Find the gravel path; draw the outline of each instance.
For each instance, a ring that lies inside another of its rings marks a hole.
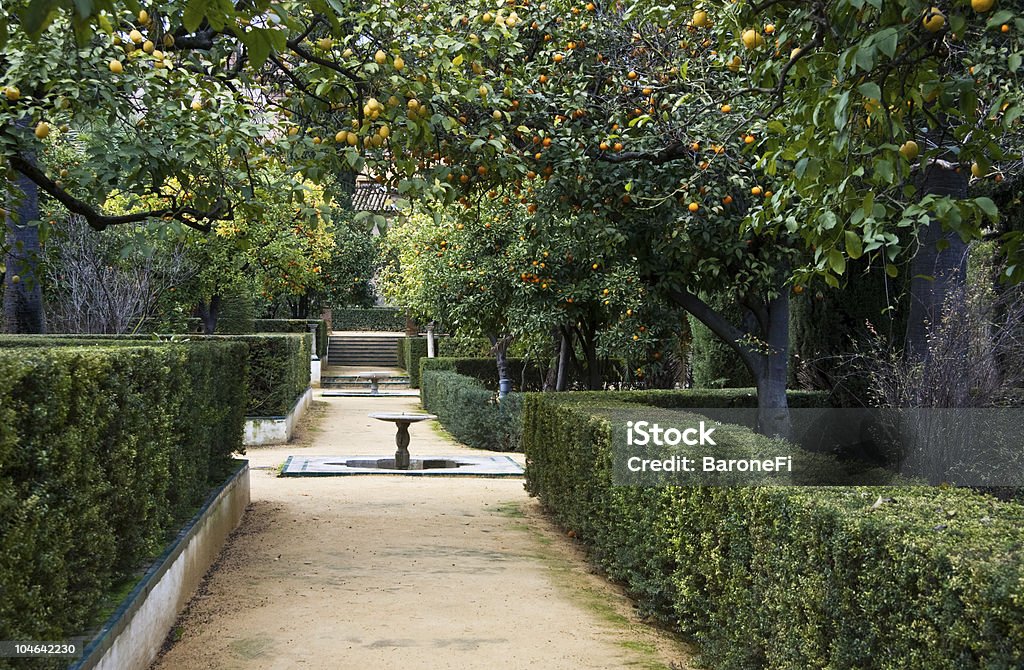
[[[393,454],[394,426],[367,418],[370,411],[419,411],[416,398],[319,398],[297,441],[284,447],[250,449],[253,506],[171,634],[165,653],[153,668],[180,670],[196,668],[468,669],[688,668],[689,651],[670,636],[637,621],[623,595],[591,572],[576,546],[547,520],[524,491],[521,478],[503,479],[384,476],[279,478],[276,470],[289,455]],[[412,456],[483,453],[456,444],[429,423],[410,427]]]

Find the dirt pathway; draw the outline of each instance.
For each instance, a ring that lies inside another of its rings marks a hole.
[[[411,668],[543,668],[683,668],[688,651],[668,636],[637,622],[623,596],[591,573],[571,542],[551,526],[524,492],[521,479],[445,478],[389,476],[278,478],[276,469],[291,454],[315,455],[392,454],[393,427],[365,417],[368,411],[416,411],[417,399],[326,398],[316,403],[304,437],[288,447],[251,449],[253,505],[173,633],[176,640],[154,667],[162,669]],[[413,456],[481,453],[459,446],[426,423],[411,427]]]

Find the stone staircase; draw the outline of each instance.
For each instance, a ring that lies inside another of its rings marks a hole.
[[[376,333],[372,334],[352,333],[335,333],[330,336],[327,366],[360,366],[370,370],[377,368],[392,368],[398,366],[397,347],[403,335],[399,333]]]
[[[395,333],[335,332],[330,337],[327,361],[322,371],[320,385],[322,389],[343,392],[370,393],[372,382],[357,375],[361,372],[382,371],[389,372],[392,376],[379,380],[379,391],[384,394],[390,392],[409,391],[409,379],[405,372],[397,368],[398,359],[397,347],[404,334]]]

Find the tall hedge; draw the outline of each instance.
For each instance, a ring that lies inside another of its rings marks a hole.
[[[242,342],[248,346],[248,401],[246,407],[246,415],[252,417],[270,417],[287,415],[297,401],[310,385],[311,377],[310,365],[312,338],[309,332],[305,334],[271,334],[207,336],[212,339]]]
[[[301,333],[238,335],[189,335],[178,341],[184,343],[210,341],[236,341],[246,344],[248,353],[247,360],[239,372],[247,382],[246,416],[257,417],[282,416],[287,414],[310,385],[311,335],[307,332]],[[0,337],[0,348],[13,347],[92,346],[120,347],[153,344],[158,341],[115,335],[26,335]]]
[[[0,353],[0,640],[61,640],[85,631],[106,589],[138,568],[141,562],[166,543],[169,532],[186,519],[212,485],[222,479],[233,452],[241,451],[244,419],[246,350],[240,343],[203,343],[102,346],[4,347]]]
[[[723,670],[834,668],[921,670],[1024,667],[1024,508],[964,490],[923,488],[677,487],[645,488],[612,486],[610,418],[618,411],[635,418],[636,405],[583,401],[561,394],[528,394],[524,402],[524,445],[528,463],[527,486],[565,527],[573,529],[612,578],[623,581],[649,612],[697,640],[710,667]]]
[[[362,331],[405,332],[406,328],[406,315],[395,308],[341,308],[332,310],[332,319],[334,331]]]
[[[494,391],[489,390],[478,380],[452,372],[444,371],[431,371],[424,374],[422,381],[422,404],[427,411],[438,416],[438,420],[457,440],[468,446],[495,451],[518,451],[521,447],[521,429],[520,394],[512,393],[499,401]]]
[[[399,352],[398,356],[399,366],[405,368],[409,376],[409,383],[411,388],[420,388],[420,360],[427,360],[427,343],[426,338],[419,338],[405,337],[398,341]]]
[[[266,333],[310,333],[310,324],[316,324],[316,338],[317,356],[322,359],[327,353],[329,333],[327,329],[327,322],[319,319],[254,319],[252,332],[257,334]]]
[[[691,353],[691,369],[694,386],[704,388],[727,388],[748,387],[753,385],[753,378],[736,352],[725,342],[695,318],[689,317],[692,336]],[[705,297],[709,304],[731,321],[738,323],[742,320],[745,309],[724,297],[712,295]]]

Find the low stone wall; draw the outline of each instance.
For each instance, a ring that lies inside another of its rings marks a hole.
[[[313,392],[311,386],[298,399],[287,416],[271,417],[246,417],[243,441],[246,446],[261,446],[287,443],[291,438],[295,425],[302,417],[311,403]]]
[[[240,522],[250,501],[249,463],[245,461],[238,471],[227,480],[209,499],[161,559],[157,561],[93,640],[86,647],[83,657],[71,666],[69,670],[128,670],[148,668],[158,654],[179,613],[187,603],[204,576],[219,554],[227,538]]]

